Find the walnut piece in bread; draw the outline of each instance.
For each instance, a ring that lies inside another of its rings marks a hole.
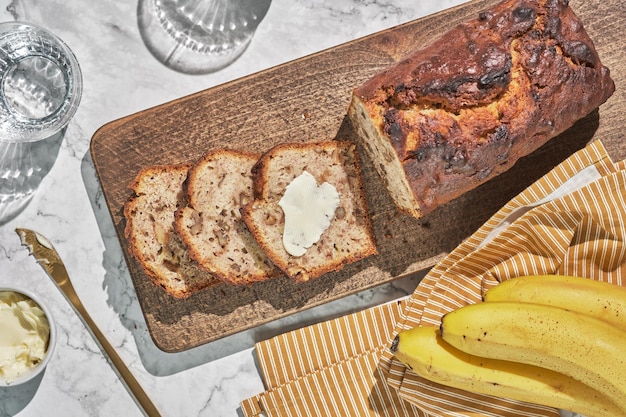
[[[190,255],[202,268],[230,284],[242,285],[265,280],[280,274],[279,270],[271,263],[241,219],[240,208],[253,199],[253,188],[251,170],[260,156],[256,154],[225,149],[220,149],[209,152],[190,167],[185,185],[187,205],[176,212],[175,229],[187,247]]]
[[[177,298],[185,298],[196,292],[219,283],[218,279],[211,274],[201,270],[195,262],[190,258],[185,246],[174,231],[174,212],[183,205],[183,184],[187,176],[188,165],[153,166],[142,169],[137,175],[130,187],[136,194],[124,205],[125,224],[125,235],[129,243],[129,252],[136,259],[155,285],[162,287],[166,292]]]
[[[355,144],[344,141],[329,141],[312,143],[285,143],[277,145],[265,153],[253,168],[254,188],[254,200],[242,208],[242,218],[271,261],[289,277],[299,282],[307,281],[331,271],[338,271],[346,265],[377,253],[372,231],[367,204],[362,186],[359,160]],[[339,204],[328,227],[317,241],[301,256],[293,256],[288,253],[283,245],[284,215],[279,203],[288,185],[305,170],[316,178],[317,184],[328,183],[335,187],[339,195]]]
[[[399,209],[415,217],[422,217],[437,207],[476,187],[513,166],[518,159],[532,152],[604,103],[614,92],[615,87],[608,70],[602,63],[585,29],[565,0],[508,0],[480,13],[477,18],[457,26],[425,48],[418,50],[379,73],[354,90],[348,113],[357,134]]]

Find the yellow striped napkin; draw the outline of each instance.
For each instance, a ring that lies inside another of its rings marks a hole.
[[[241,409],[245,417],[346,416],[543,416],[558,417],[558,410],[443,387],[420,378],[394,359],[388,347],[398,331],[425,323],[436,324],[443,313],[464,304],[479,301],[484,290],[504,279],[530,273],[556,273],[580,275],[619,283],[619,271],[626,255],[618,240],[626,241],[626,172],[624,164],[613,164],[600,142],[594,142],[572,156],[508,203],[476,232],[428,272],[411,297],[287,333],[257,344],[256,350],[267,391],[242,402]]]
[[[327,416],[406,416],[426,417],[416,407],[400,399],[397,391],[386,384],[384,375],[378,365],[379,358],[392,339],[394,328],[400,317],[402,302],[396,301],[284,334],[256,344],[257,355],[267,391],[240,403],[244,417]]]
[[[621,266],[626,260],[626,251],[621,244],[626,236],[626,172],[622,163],[614,165],[600,142],[595,142],[573,155],[511,201],[426,276],[429,283],[427,295],[414,296],[407,300],[406,318],[398,323],[396,332],[422,323],[438,325],[443,314],[463,305],[480,301],[485,290],[504,280],[517,276],[536,274],[568,274],[620,283]],[[426,381],[409,371],[386,350],[383,354],[383,363],[389,363],[388,384],[398,390],[401,397],[435,416],[475,416],[477,411],[487,416],[558,415],[556,410],[535,406],[526,411],[519,402],[470,393],[445,387]],[[447,405],[442,407],[441,396],[446,396]]]

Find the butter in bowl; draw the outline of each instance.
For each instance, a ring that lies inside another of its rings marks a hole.
[[[44,370],[52,355],[56,339],[56,330],[49,310],[31,292],[16,288],[0,287],[0,387],[12,386],[22,384],[35,378]]]

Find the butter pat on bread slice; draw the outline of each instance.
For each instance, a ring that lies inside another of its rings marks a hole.
[[[285,223],[283,233],[283,245],[288,253],[293,256],[302,256],[315,243],[319,240],[322,234],[330,225],[339,204],[339,195],[335,187],[326,182],[318,186],[315,178],[305,170],[288,185],[283,196],[278,203],[282,210],[285,217]]]

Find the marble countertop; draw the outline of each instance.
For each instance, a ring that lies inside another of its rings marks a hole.
[[[317,0],[273,0],[250,45],[240,58],[226,68],[207,75],[191,75],[172,70],[159,62],[147,49],[138,29],[137,3],[119,0],[89,2],[85,0],[0,0],[0,21],[27,21],[45,27],[63,39],[75,53],[82,68],[84,88],[81,104],[60,142],[45,150],[49,163],[42,172],[41,183],[30,201],[18,211],[0,218],[0,284],[17,283],[33,291],[49,305],[57,323],[58,341],[53,357],[43,376],[23,386],[0,388],[0,416],[64,416],[140,416],[141,412],[74,311],[21,244],[14,229],[21,227],[34,229],[50,239],[64,260],[78,294],[92,317],[164,416],[239,416],[239,402],[263,391],[264,387],[254,357],[254,343],[289,330],[398,298],[411,293],[421,277],[411,277],[329,303],[181,353],[164,353],[151,341],[89,153],[90,139],[98,128],[113,120],[414,19],[462,3],[466,0],[417,1],[413,0]]]

